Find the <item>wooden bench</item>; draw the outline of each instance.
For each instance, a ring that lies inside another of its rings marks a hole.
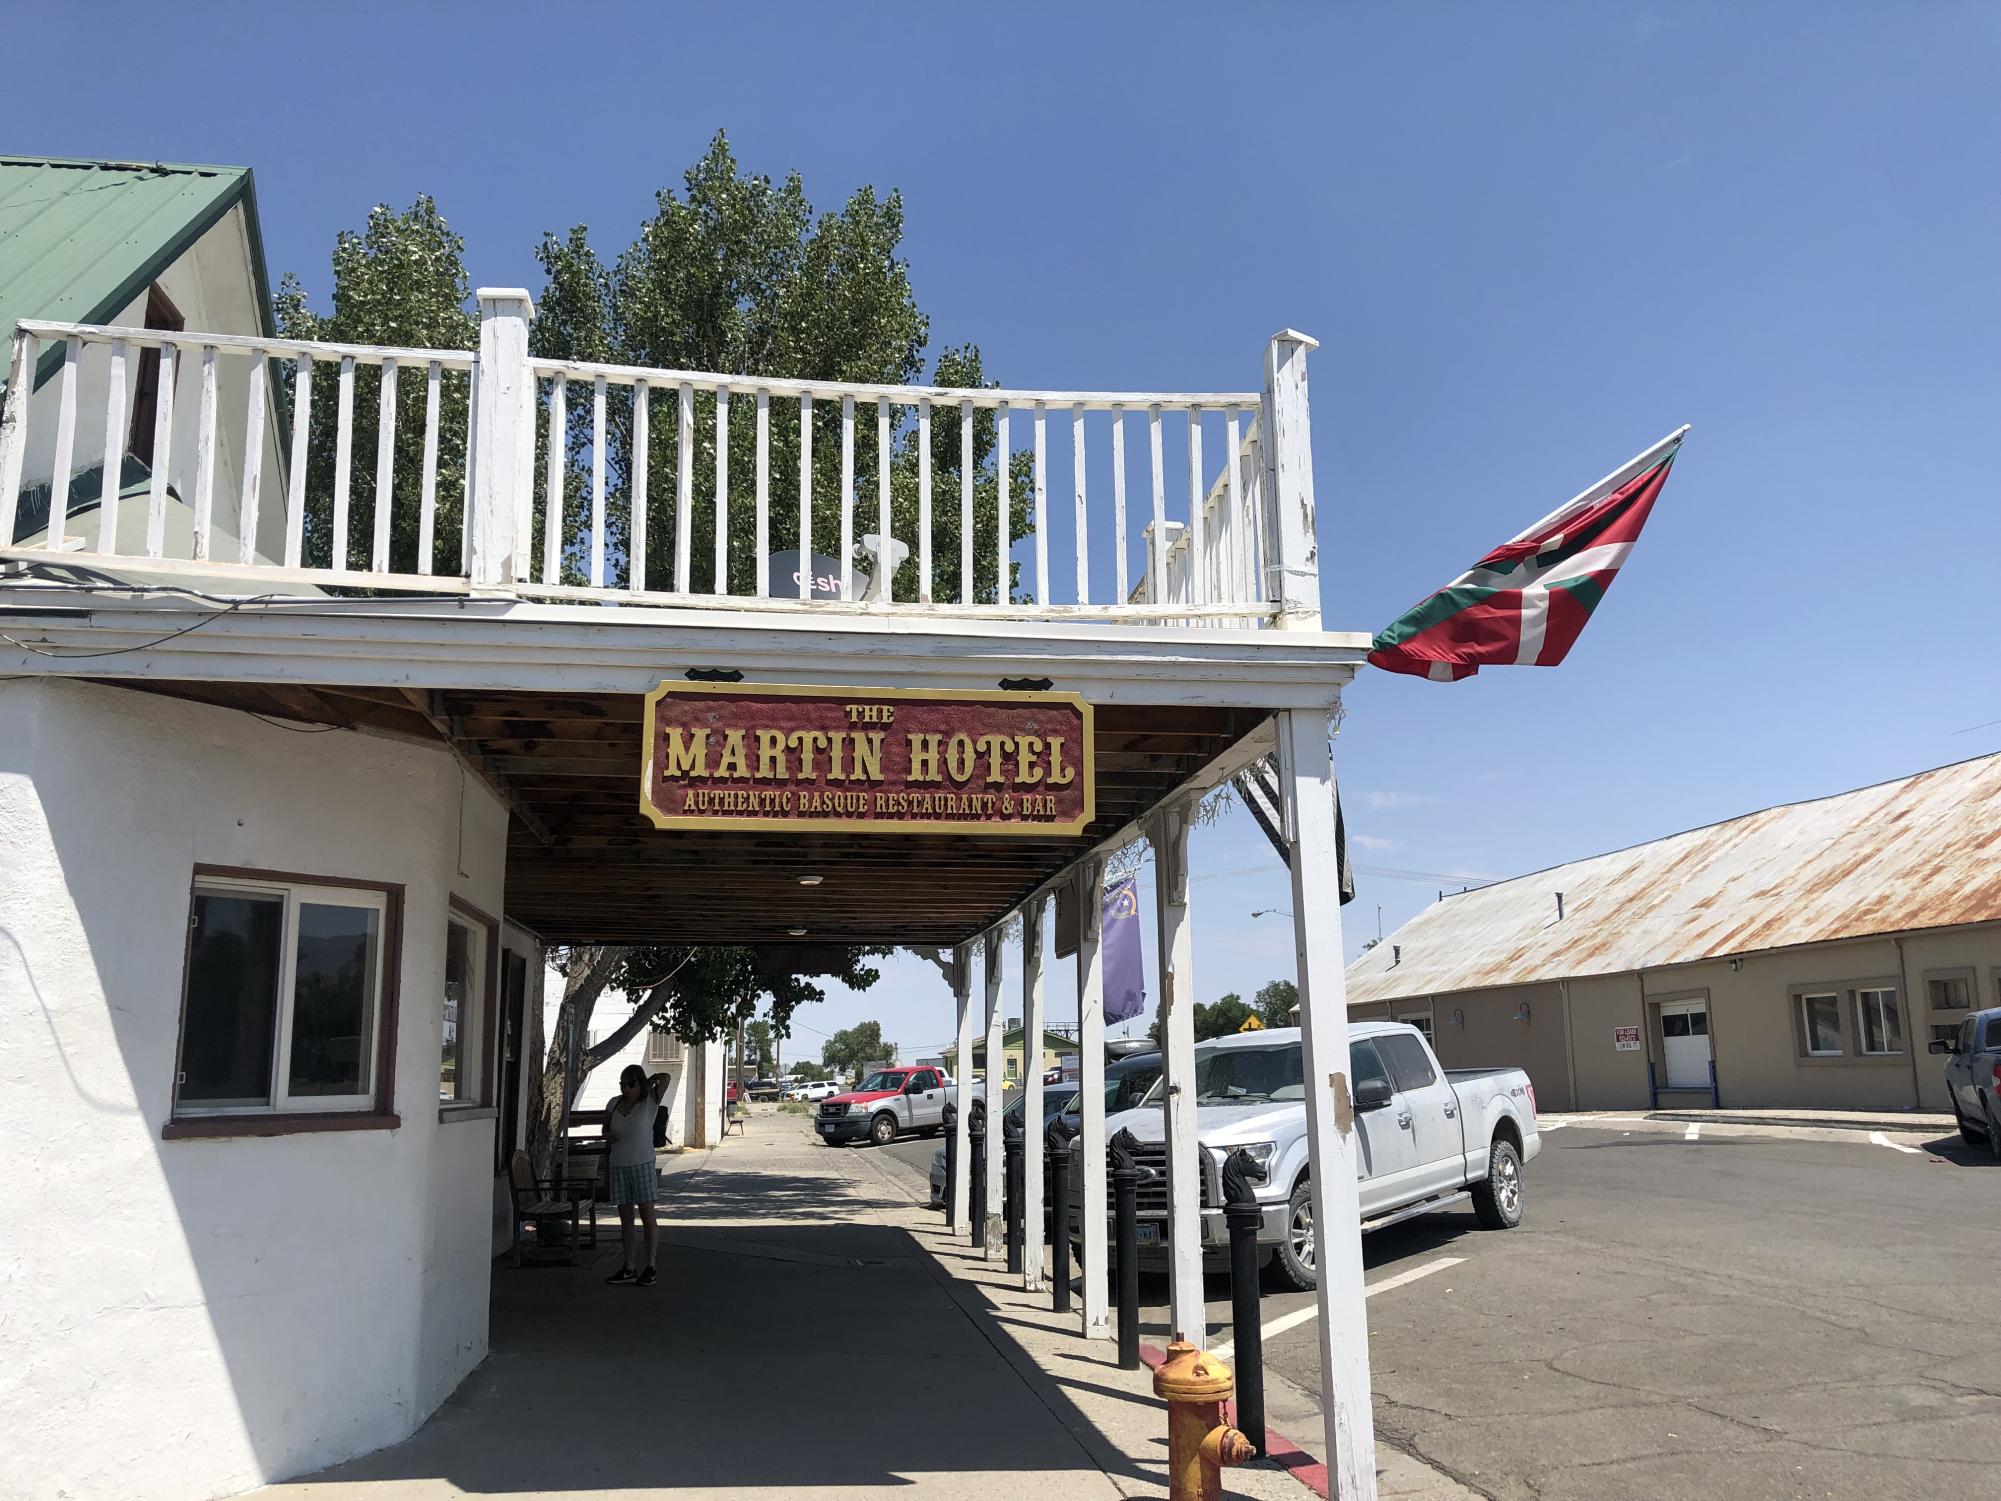
[[[594,1186],[585,1179],[535,1179],[528,1153],[517,1150],[510,1159],[510,1189],[512,1204],[512,1265],[518,1268],[523,1264],[523,1222],[535,1223],[536,1253],[542,1259],[554,1259],[558,1252],[548,1245],[543,1227],[551,1223],[567,1225],[560,1257],[574,1266],[580,1244],[595,1249],[598,1243]]]

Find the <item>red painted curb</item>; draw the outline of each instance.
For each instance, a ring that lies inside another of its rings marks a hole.
[[[1323,1501],[1330,1501],[1330,1484],[1326,1465],[1279,1432],[1267,1426],[1265,1433],[1265,1457]],[[1165,1351],[1142,1342],[1138,1350],[1142,1363],[1156,1370],[1166,1359]],[[1226,1404],[1226,1416],[1235,1424],[1235,1403]]]

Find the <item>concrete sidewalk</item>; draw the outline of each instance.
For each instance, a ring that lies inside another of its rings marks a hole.
[[[1083,1341],[1076,1329],[952,1243],[909,1179],[866,1149],[827,1150],[791,1116],[759,1113],[722,1147],[676,1160],[664,1184],[660,1285],[649,1290],[602,1285],[618,1259],[615,1243],[586,1268],[495,1269],[491,1355],[412,1440],[316,1475],[254,1492],[265,1501],[437,1501],[466,1494],[581,1499],[673,1495],[695,1501],[770,1492],[796,1498],[1164,1497],[1165,1419],[1146,1372],[1119,1372],[1110,1343]],[[1384,1495],[1463,1498],[1472,1494],[1400,1453],[1384,1450]],[[1229,1495],[1307,1501],[1302,1477],[1271,1465],[1229,1471]]]
[[[1897,1132],[1928,1136],[1957,1135],[1957,1124],[1952,1114],[1911,1111],[1861,1111],[1795,1108],[1730,1108],[1701,1107],[1627,1111],[1591,1111],[1551,1112],[1545,1119],[1553,1123],[1582,1125],[1642,1121],[1682,1124],[1690,1123],[1768,1127],[1818,1131]]]

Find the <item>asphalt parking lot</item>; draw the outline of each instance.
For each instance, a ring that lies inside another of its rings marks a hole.
[[[1523,1225],[1511,1232],[1481,1232],[1469,1210],[1443,1212],[1387,1229],[1365,1242],[1377,1425],[1382,1436],[1502,1501],[1730,1501],[1929,1498],[1993,1494],[2001,1437],[2001,1364],[1989,1315],[2001,1232],[2001,1165],[1984,1148],[1945,1138],[1702,1126],[1580,1118],[1545,1133]],[[1318,1351],[1311,1295],[1268,1295],[1262,1303],[1271,1424],[1317,1450]],[[1164,1337],[1165,1279],[1142,1279],[1151,1339]],[[1229,1338],[1228,1283],[1211,1279],[1212,1341]],[[915,1140],[886,1149],[903,1167],[923,1175],[935,1143]]]

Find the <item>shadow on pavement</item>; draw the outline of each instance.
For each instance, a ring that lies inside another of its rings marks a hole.
[[[316,1484],[441,1480],[471,1495],[632,1491],[790,1494],[808,1488],[910,1486],[928,1475],[1017,1474],[1066,1495],[1062,1474],[1096,1477],[1102,1468],[1152,1481],[1137,1467],[1083,1447],[1090,1422],[1055,1382],[1030,1383],[1009,1360],[1006,1321],[967,1313],[955,1303],[912,1232],[858,1218],[874,1201],[863,1184],[835,1197],[826,1178],[715,1170],[665,1185],[658,1284],[648,1290],[602,1282],[619,1261],[616,1235],[591,1266],[494,1271],[490,1357],[411,1440],[309,1477]],[[947,1478],[943,1495],[985,1489]],[[737,1225],[700,1218],[740,1215]]]

